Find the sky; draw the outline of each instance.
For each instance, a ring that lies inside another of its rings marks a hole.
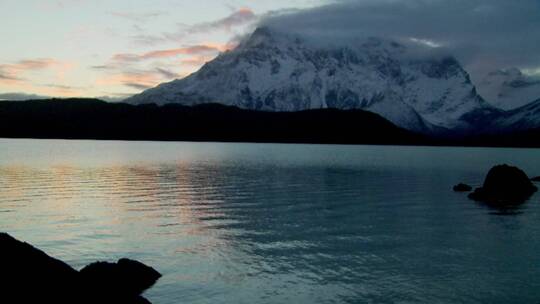
[[[260,18],[274,11],[312,7],[322,4],[320,0],[224,0],[67,0],[0,0],[0,42],[0,99],[12,99],[45,96],[74,97],[100,97],[121,98],[134,94],[163,82],[183,77],[197,70],[205,62],[211,60],[221,52],[234,47],[237,38],[249,32]]]
[[[225,50],[233,48],[238,41],[257,26],[263,25],[279,28],[285,31],[320,36],[322,40],[339,38],[350,39],[375,36],[402,41],[406,40],[447,51],[456,57],[476,81],[493,71],[516,67],[531,77],[540,77],[540,0],[256,0],[199,0],[0,0],[0,16],[2,23],[0,30],[0,99],[14,99],[22,93],[37,96],[74,96],[123,98],[166,81],[184,77]]]

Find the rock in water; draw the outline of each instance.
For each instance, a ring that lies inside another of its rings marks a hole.
[[[532,178],[531,181],[536,182],[540,182],[540,176],[539,176]]]
[[[39,294],[40,301],[34,303],[47,302],[46,298],[52,303],[66,303],[72,300],[76,302],[74,298],[78,284],[78,272],[74,269],[65,263],[49,256],[42,251],[34,247],[27,243],[21,242],[5,233],[0,233],[0,265],[2,280],[0,298],[0,303],[23,303],[32,303]]]
[[[501,206],[514,205],[524,203],[533,194],[539,189],[533,185],[527,175],[521,170],[519,168],[506,165],[500,165],[492,168],[489,172],[485,180],[483,187],[477,189],[469,195],[469,198],[477,201],[481,201],[492,205]]]
[[[457,192],[467,192],[472,191],[472,187],[471,186],[466,184],[461,183],[453,187],[453,190]]]
[[[120,297],[126,296],[134,297],[138,296],[147,289],[154,285],[161,276],[161,274],[152,268],[145,265],[137,261],[126,259],[120,259],[117,263],[99,262],[93,263],[81,269],[80,273],[82,278],[86,285],[91,286],[93,289],[102,291],[111,296]]]
[[[161,276],[156,270],[137,261],[122,259],[115,263],[100,262],[89,265],[79,272],[60,260],[54,259],[42,251],[26,243],[21,242],[5,233],[0,233],[0,269],[2,277],[1,282],[0,303],[78,303],[82,304],[99,303],[144,304],[151,303],[139,295],[145,290],[152,286]]]

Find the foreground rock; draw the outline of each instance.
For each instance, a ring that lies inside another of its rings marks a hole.
[[[468,196],[473,200],[480,201],[493,205],[502,207],[520,204],[526,201],[533,194],[539,189],[533,185],[527,175],[521,170],[519,168],[506,165],[500,165],[492,168],[489,172],[484,182],[483,187],[478,188]]]
[[[92,285],[94,289],[106,294],[115,296],[115,298],[121,298],[125,295],[134,296],[138,296],[153,285],[161,276],[156,270],[139,262],[127,259],[120,259],[117,263],[97,262],[84,267],[80,272],[81,278],[85,284]]]
[[[54,259],[35,247],[17,240],[5,233],[0,233],[0,266],[2,277],[2,292],[0,292],[0,303],[123,303],[127,304],[136,303],[150,303],[140,295],[145,290],[151,287],[161,276],[157,271],[139,262],[126,259],[122,259],[115,263],[106,263],[102,262],[91,264],[79,272],[60,260]]]
[[[472,187],[471,186],[466,184],[461,183],[453,187],[453,190],[456,192],[467,192],[472,191]]]

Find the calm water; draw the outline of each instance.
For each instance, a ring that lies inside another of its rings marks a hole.
[[[478,185],[491,165],[507,162],[520,166],[531,175],[540,175],[540,149],[508,149],[287,145],[194,143],[10,140],[0,140],[0,229],[32,243],[77,268],[96,260],[113,260],[126,256],[140,260],[159,269],[165,276],[146,295],[153,303],[540,303],[540,195],[534,196],[526,205],[509,216],[470,201],[464,195],[451,192],[451,186],[460,181]]]

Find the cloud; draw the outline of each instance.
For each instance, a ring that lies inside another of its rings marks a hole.
[[[147,89],[165,81],[180,78],[192,72],[200,66],[213,59],[220,53],[235,48],[240,41],[242,36],[237,33],[237,29],[256,22],[260,18],[250,8],[240,8],[232,11],[228,16],[212,21],[188,25],[179,23],[177,31],[171,32],[166,32],[156,35],[142,35],[135,37],[141,42],[153,45],[162,42],[172,42],[177,43],[189,37],[191,41],[197,41],[197,35],[223,31],[232,34],[233,39],[226,43],[202,43],[182,46],[178,48],[158,49],[142,53],[121,53],[113,55],[109,61],[103,64],[91,66],[91,69],[104,74],[97,80],[97,84],[110,86],[117,85],[139,90]],[[140,16],[123,13],[113,12],[115,16],[134,20],[138,18],[152,18],[157,16],[150,13],[148,15]]]
[[[257,19],[256,15],[251,9],[247,8],[241,8],[224,18],[211,22],[196,24],[188,28],[185,32],[192,33],[204,33],[221,30],[230,31],[234,27],[243,25],[253,21]]]
[[[204,22],[190,25],[178,24],[178,30],[171,32],[166,32],[156,35],[139,34],[131,37],[136,44],[150,45],[154,45],[158,43],[169,42],[177,42],[182,41],[186,38],[193,35],[204,34],[221,31],[230,32],[234,29],[240,27],[256,22],[259,18],[250,8],[241,8],[234,11],[229,15],[220,19],[208,22]]]
[[[21,60],[17,62],[8,64],[0,64],[0,83],[11,84],[26,81],[22,76],[22,74],[33,71],[43,70],[59,64],[61,63],[53,59],[47,58],[42,59],[35,59]]]
[[[176,49],[164,50],[155,51],[144,54],[141,58],[147,59],[151,58],[172,57],[179,55],[192,54],[217,53],[224,50],[224,46],[216,45],[197,45],[193,46]]]
[[[149,70],[133,69],[120,71],[116,73],[106,75],[96,80],[96,85],[101,86],[115,86],[119,85],[139,90],[144,90],[155,86],[165,81],[175,79],[181,76],[183,76],[164,68],[157,67]]]
[[[6,71],[3,70],[1,66],[0,69],[0,83],[5,82],[14,82],[22,80],[22,79],[15,76],[12,72]]]
[[[145,90],[153,87],[153,85],[149,85],[137,83],[125,82],[124,81],[123,85],[136,89],[141,90]]]
[[[108,70],[114,68],[110,65],[105,64],[103,65],[98,65],[90,66],[91,69],[98,70]]]
[[[156,68],[156,72],[157,72],[163,76],[164,78],[169,79],[174,79],[178,77],[178,74],[169,70],[168,70],[164,68],[158,68],[160,67]]]
[[[505,0],[343,0],[331,4],[311,9],[282,11],[265,16],[259,25],[269,26],[279,30],[308,35],[317,35],[326,39],[339,39],[348,40],[366,37],[380,37],[399,40],[415,40],[420,43],[442,47],[454,54],[472,73],[481,75],[496,69],[513,66],[529,70],[540,67],[540,0],[530,0],[511,1]]]
[[[104,77],[97,80],[97,85],[109,86],[122,85],[135,88],[141,89],[145,89],[154,86],[160,82],[160,77],[153,71],[144,71],[140,70],[136,71],[134,70],[132,71],[125,71],[115,74],[108,75]]]
[[[217,54],[222,51],[226,50],[227,45],[221,45],[217,44],[211,45],[210,44],[206,45],[196,45],[173,49],[157,50],[138,55],[139,54],[131,54],[127,53],[117,54],[113,56],[112,61],[115,62],[137,62],[152,59],[176,57],[180,55],[208,54]],[[106,69],[108,66],[96,66],[93,68],[100,69]]]

